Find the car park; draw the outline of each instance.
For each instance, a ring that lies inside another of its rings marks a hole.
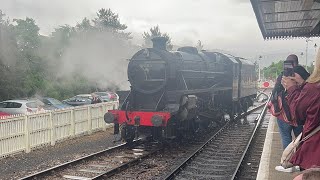
[[[33,112],[37,112],[43,110],[44,105],[41,101],[37,100],[27,100],[21,99],[23,100],[9,100],[1,102],[0,103],[0,112],[2,112],[10,114],[24,114]]]
[[[106,92],[95,92],[91,94],[95,95],[98,99],[99,98],[102,102],[109,102],[110,100],[110,95]]]
[[[66,108],[72,107],[72,106],[65,103],[63,103],[60,101],[56,99],[48,97],[42,97],[44,98],[39,98],[40,101],[43,102],[45,106],[44,107],[45,110],[63,109]]]
[[[112,92],[108,92],[109,91],[105,92],[95,92],[91,94],[93,94],[97,96],[97,97],[101,99],[102,102],[116,101],[120,98],[119,97],[116,93]]]
[[[63,103],[65,103],[72,106],[76,106],[87,105],[92,103],[92,100],[93,98],[91,94],[81,94],[77,95],[71,98],[64,100],[63,99]]]
[[[119,101],[119,97],[117,93],[111,92],[109,92],[111,96],[111,98],[110,96],[111,101]]]

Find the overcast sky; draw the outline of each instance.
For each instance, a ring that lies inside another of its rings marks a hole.
[[[305,61],[306,42],[304,39],[294,40],[280,40],[264,41],[257,23],[251,4],[249,0],[148,0],[1,0],[0,9],[12,19],[29,17],[34,18],[41,29],[40,33],[46,35],[50,35],[54,28],[64,24],[74,25],[85,17],[93,18],[98,9],[103,8],[110,8],[115,12],[119,14],[120,21],[128,26],[128,31],[133,33],[133,43],[142,44],[142,33],[151,27],[156,25],[160,26],[161,31],[169,33],[172,38],[173,44],[181,46],[184,45],[195,45],[198,40],[201,40],[205,49],[222,49],[247,58],[253,58],[262,55],[266,65],[272,60],[283,59],[287,54],[292,53],[299,54],[304,51],[301,61],[303,65]],[[312,46],[316,43],[320,45],[319,39],[314,39],[309,44],[309,63],[313,57],[316,49]]]

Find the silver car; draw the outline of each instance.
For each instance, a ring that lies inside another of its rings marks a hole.
[[[62,102],[72,106],[76,106],[87,105],[92,103],[93,98],[91,94],[80,94],[78,95],[77,95],[73,97],[62,101]]]
[[[25,114],[33,112],[37,112],[43,110],[43,108],[44,104],[38,100],[9,100],[1,102],[0,103],[0,112],[4,112],[10,114]]]

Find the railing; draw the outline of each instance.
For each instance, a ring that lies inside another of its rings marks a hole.
[[[106,124],[103,119],[104,113],[108,110],[118,108],[120,102],[114,101],[116,102],[111,102],[75,107],[32,114],[8,116],[0,119],[0,157],[4,157],[19,152],[29,152],[33,149],[47,145],[55,145],[56,142],[81,135],[90,134],[95,131],[106,130],[106,127],[111,125]]]

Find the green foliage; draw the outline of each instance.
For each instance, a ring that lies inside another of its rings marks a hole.
[[[77,31],[86,31],[92,29],[93,27],[91,24],[89,19],[85,18],[84,18],[81,23],[77,23],[76,27],[77,29]]]
[[[0,11],[0,23],[3,24],[4,22],[4,17],[6,16],[2,11],[1,9]]]
[[[273,79],[273,80],[277,78],[277,77],[283,70],[283,61],[279,61],[275,63],[273,61],[272,64],[268,67],[263,68],[263,71],[262,69],[264,76],[268,79]]]
[[[150,34],[149,32],[145,32],[143,33],[143,37],[145,41],[145,46],[148,47],[152,47],[152,43],[151,39],[155,37],[165,37],[166,41],[167,40],[166,44],[167,50],[172,50],[173,46],[171,42],[171,38],[170,37],[167,33],[161,33],[159,26],[157,24],[157,26],[150,28]]]
[[[273,61],[272,64],[268,67],[264,67],[262,71],[263,71],[264,77],[268,79],[273,79],[273,80],[277,78],[279,74],[283,71],[283,61],[279,61],[275,63]],[[314,67],[312,64],[309,66],[307,66],[307,71],[311,73],[312,73]]]
[[[18,24],[14,26],[14,30],[16,35],[17,42],[19,46],[20,50],[25,51],[28,49],[34,49],[39,47],[40,40],[39,39],[39,32],[40,28],[36,25],[34,20],[30,18],[27,17],[25,20],[21,19],[14,19],[13,21],[17,23]]]
[[[90,38],[96,32],[110,32],[121,41],[130,38],[130,34],[123,31],[128,27],[124,24],[120,23],[119,16],[109,9],[100,9],[97,14],[97,17],[92,20],[85,18],[74,27],[66,24],[58,27],[52,33],[50,37],[40,36],[39,31],[40,29],[32,18],[18,19],[14,19],[12,24],[7,18],[5,14],[0,9],[0,97],[0,101],[8,99],[28,97],[36,95],[47,96],[62,100],[81,93],[89,93],[97,89],[96,84],[91,81],[79,72],[71,72],[72,75],[57,77],[57,74],[63,63],[61,58],[69,47],[72,40],[83,37]]]
[[[128,27],[124,24],[121,24],[119,18],[118,14],[115,13],[110,10],[112,9],[105,9],[103,8],[98,11],[97,16],[93,21],[96,27],[103,30],[104,29],[106,28],[111,29],[116,31],[123,30],[124,30]]]
[[[101,31],[106,31],[115,33],[116,36],[127,39],[131,39],[130,34],[132,33],[126,33],[122,31],[127,29],[127,27],[126,25],[121,23],[119,17],[119,15],[111,11],[113,10],[109,9],[106,9],[102,8],[96,13],[97,17],[96,18],[92,20],[94,25],[93,27],[98,30]],[[88,22],[86,19],[85,22],[83,20],[82,25],[88,24]]]

